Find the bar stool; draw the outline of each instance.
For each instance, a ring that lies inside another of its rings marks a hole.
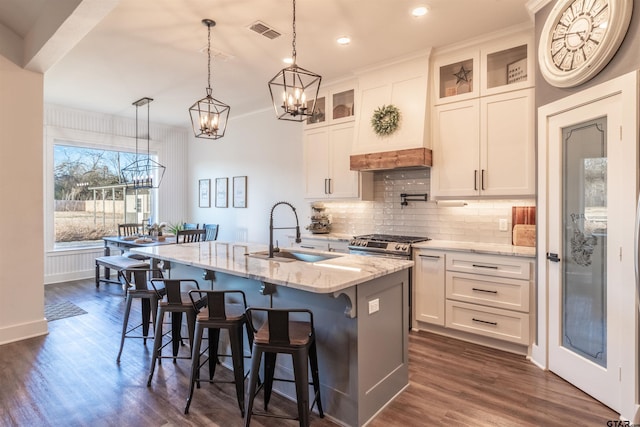
[[[153,276],[162,277],[162,273],[159,269],[141,268],[136,268],[118,272],[119,278],[124,281],[123,285],[126,293],[126,305],[123,322],[120,346],[116,362],[120,362],[122,352],[125,338],[143,338],[146,346],[146,339],[154,339],[153,328],[150,336],[149,332],[149,324],[154,325],[154,318],[153,313],[157,311],[158,302],[163,296],[166,291],[162,288],[153,288],[149,286],[149,279]],[[140,323],[128,329],[128,325],[132,302],[136,298],[141,300],[142,310],[142,319]],[[142,336],[132,334],[140,328],[142,328]]]
[[[293,419],[298,419],[300,427],[307,427],[309,423],[309,413],[317,402],[319,417],[324,418],[321,400],[314,324],[312,311],[305,309],[248,308],[246,311],[247,321],[255,335],[252,351],[251,366],[247,396],[248,404],[245,416],[245,427],[250,426],[251,415]],[[272,389],[273,381],[295,382],[298,411],[298,417],[289,417],[261,412],[253,412],[253,401],[260,388],[264,387],[264,410],[267,411]],[[291,354],[293,362],[294,380],[288,379],[274,378],[274,372],[278,353]],[[264,312],[267,316],[266,320],[259,329],[255,329],[254,316],[258,312]],[[257,388],[259,380],[258,374],[263,352],[265,357],[264,384]],[[313,384],[315,398],[309,408],[309,385]],[[290,314],[308,317],[308,321],[289,320]],[[307,359],[311,365],[312,384],[308,379],[308,368]]]
[[[192,348],[192,364],[189,394],[184,412],[187,415],[193,396],[195,383],[200,389],[200,382],[217,383],[235,383],[237,401],[241,412],[241,416],[244,416],[244,381],[245,377],[244,364],[243,327],[247,329],[247,333],[249,344],[253,345],[253,332],[247,323],[245,313],[247,307],[246,298],[244,292],[239,290],[193,290],[188,292],[195,310],[203,309],[197,313],[195,332]],[[234,380],[228,381],[214,380],[216,365],[219,361],[218,357],[231,357],[233,366]],[[218,354],[220,332],[221,328],[228,331],[231,354]],[[200,380],[200,369],[208,362],[209,368],[209,380]],[[208,348],[201,352],[201,346],[204,329],[208,329]],[[241,297],[241,302],[225,302],[234,296]],[[201,357],[208,351],[208,357],[201,361]]]
[[[155,333],[153,353],[147,385],[150,387],[155,368],[156,361],[161,364],[161,360],[168,358],[173,359],[174,364],[178,359],[191,359],[191,351],[188,356],[178,356],[180,346],[182,342],[181,330],[182,322],[182,315],[185,314],[187,318],[187,325],[189,337],[189,341],[192,346],[194,333],[196,316],[196,311],[188,295],[188,291],[194,289],[199,289],[199,285],[197,281],[192,279],[152,279],[151,283],[154,289],[164,288],[166,291],[166,300],[159,301],[157,308],[157,314],[155,324]],[[165,313],[171,313],[171,330],[163,334],[163,325]],[[172,356],[162,356],[162,349],[172,343]],[[172,338],[167,342],[163,344],[163,337],[170,333]]]

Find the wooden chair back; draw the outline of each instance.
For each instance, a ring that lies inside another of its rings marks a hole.
[[[121,237],[136,236],[140,234],[141,228],[141,224],[133,223],[125,223],[123,224],[118,224],[118,237]]]
[[[205,240],[206,230],[202,229],[191,229],[187,230],[179,230],[176,235],[176,243],[178,244],[185,243],[200,242]]]

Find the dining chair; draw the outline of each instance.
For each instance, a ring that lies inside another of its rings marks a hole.
[[[134,223],[125,223],[121,224],[118,224],[118,238],[129,237],[135,237],[139,235],[143,227],[142,224]],[[125,249],[122,252],[122,256],[138,260],[148,260],[150,257],[140,254],[134,254]]]
[[[219,225],[217,224],[204,224],[203,227],[206,231],[205,241],[212,241],[217,240]]]
[[[179,230],[176,235],[176,243],[178,244],[185,243],[200,242],[205,240],[206,230],[202,229],[190,229],[186,230]]]
[[[191,230],[198,229],[199,227],[199,223],[183,223],[183,230]]]
[[[141,224],[133,223],[124,223],[122,224],[118,224],[118,237],[125,237],[136,236],[140,234],[141,230]]]

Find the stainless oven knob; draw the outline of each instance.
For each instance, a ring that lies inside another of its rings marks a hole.
[[[395,247],[396,250],[400,250],[401,249],[401,245],[400,244],[396,244]]]
[[[349,243],[349,245],[353,246],[354,245],[356,244],[356,240],[354,239],[352,239]]]

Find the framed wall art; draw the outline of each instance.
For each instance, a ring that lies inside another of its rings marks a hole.
[[[215,207],[224,208],[228,208],[228,195],[227,197],[228,189],[228,178],[216,178],[216,190]]]
[[[240,208],[247,208],[247,176],[237,176],[233,178],[233,207]]]
[[[199,207],[204,208],[211,208],[211,203],[210,190],[211,180],[209,179],[199,179]]]

